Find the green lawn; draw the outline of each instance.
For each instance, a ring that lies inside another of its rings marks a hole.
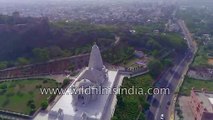
[[[51,95],[42,95],[41,96],[39,87],[57,87],[58,85],[58,84],[55,80],[45,79],[31,79],[27,80],[20,80],[4,82],[0,82],[0,109],[6,110],[13,111],[29,115],[32,111],[32,107],[34,112],[35,111],[40,107],[42,102],[46,100]]]
[[[126,67],[131,67],[136,66],[136,62],[141,60],[139,59],[134,57],[132,58],[131,59],[126,61],[126,63],[122,64]]]
[[[147,102],[146,101],[146,95],[141,95],[137,94],[129,95],[122,94],[117,96],[118,100],[115,111],[114,116],[112,119],[113,120],[135,120],[140,112],[142,111],[140,110],[145,110],[149,106]],[[129,78],[124,78],[123,84],[122,87],[125,88],[132,88],[132,86],[143,88],[144,94],[146,90],[152,86],[152,82],[153,80],[151,76],[147,74],[148,75],[145,75],[128,79]],[[142,113],[140,117],[140,120],[144,120],[144,114]]]
[[[197,53],[192,65],[193,66],[207,66],[208,64],[208,60],[206,48],[205,50],[203,46],[200,46]]]
[[[180,90],[180,94],[183,95],[188,95],[186,96],[190,95],[190,92],[193,87],[194,87],[195,90],[202,90],[200,89],[204,88],[209,91],[213,91],[213,81],[207,81],[194,79],[190,78],[186,78],[184,81],[184,82]]]

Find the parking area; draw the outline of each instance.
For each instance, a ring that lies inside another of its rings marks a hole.
[[[188,96],[180,96],[179,98],[179,102],[180,108],[182,112],[183,118],[185,120],[193,120],[194,118],[194,116],[191,110],[191,107],[189,103],[190,97]]]

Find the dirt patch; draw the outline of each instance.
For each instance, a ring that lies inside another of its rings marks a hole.
[[[53,79],[60,83],[62,83],[65,78],[66,80],[67,76],[63,74],[58,74],[60,75],[49,75],[44,77],[46,78]]]
[[[181,110],[183,113],[184,120],[193,120],[194,118],[194,116],[192,112],[190,104],[189,105],[190,97],[188,96],[183,96],[179,97],[179,103]]]
[[[213,58],[209,58],[208,60],[208,64],[213,65]]]

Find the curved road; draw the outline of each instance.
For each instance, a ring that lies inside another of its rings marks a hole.
[[[154,95],[149,99],[150,105],[151,105],[149,110],[147,113],[147,120],[160,120],[161,116],[161,114],[164,114],[164,120],[169,120],[171,112],[173,111],[173,108],[170,106],[175,102],[174,100],[175,90],[180,86],[178,86],[183,80],[189,65],[190,65],[194,57],[196,50],[197,49],[195,44],[194,43],[190,33],[183,20],[179,20],[178,23],[187,42],[188,46],[188,48],[184,55],[180,59],[179,58],[175,64],[175,66],[163,74],[159,80],[156,87],[163,88],[169,88],[170,90],[170,94],[164,95]]]

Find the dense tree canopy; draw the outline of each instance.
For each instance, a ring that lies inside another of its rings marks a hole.
[[[162,63],[158,60],[153,60],[149,63],[148,67],[151,72],[151,74],[155,79],[162,71],[163,67]]]
[[[150,24],[144,25],[139,24],[137,25],[117,25],[93,24],[86,22],[65,22],[67,21],[50,22],[45,18],[21,18],[16,20],[16,22],[12,22],[15,17],[4,16],[0,16],[0,22],[7,26],[9,24],[8,30],[4,30],[0,32],[0,42],[3,44],[0,44],[0,64],[0,69],[10,66],[19,65],[23,65],[31,63],[42,62],[52,59],[80,54],[89,52],[93,43],[96,42],[104,52],[103,55],[107,62],[114,64],[125,63],[128,59],[132,57],[135,49],[142,50],[155,57],[155,58],[159,58],[168,52],[174,50],[177,52],[183,52],[187,46],[184,41],[178,34],[170,33],[163,34],[164,23],[160,23],[158,26]],[[152,31],[157,29],[161,32],[158,34],[156,34]],[[121,39],[119,41],[115,41],[115,37],[119,37]],[[19,22],[24,25],[22,27],[18,27]],[[137,31],[134,33],[130,33],[130,29]],[[4,61],[9,61],[6,63],[2,62]],[[8,23],[2,21],[8,21]]]

